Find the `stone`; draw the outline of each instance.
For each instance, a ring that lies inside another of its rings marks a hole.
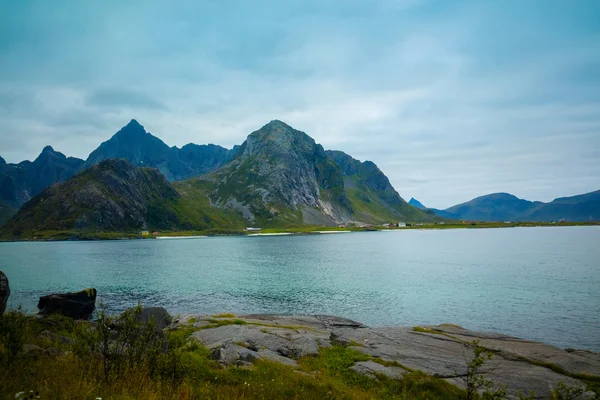
[[[95,288],[89,288],[79,292],[65,293],[56,293],[41,297],[37,305],[41,315],[47,315],[56,313],[61,314],[74,319],[89,319],[94,311],[97,292]]]
[[[71,346],[75,344],[75,340],[71,338],[53,333],[47,330],[44,330],[38,335],[40,338],[49,340],[55,342],[59,342],[63,344]]]
[[[336,330],[336,334],[345,341],[353,341],[359,343],[366,343],[366,347],[351,347],[354,349],[376,358],[397,362],[409,368],[422,371],[428,374],[440,377],[460,387],[464,387],[464,383],[460,376],[466,369],[466,363],[473,355],[472,348],[461,340],[439,334],[423,333],[416,332],[406,327],[395,327],[391,328],[342,329]],[[571,387],[585,387],[584,383],[541,366],[531,364],[518,358],[514,355],[501,352],[485,363],[483,370],[496,385],[507,385],[508,398],[517,398],[519,390],[524,393],[535,392],[537,398],[549,398],[552,394],[552,389],[562,382]],[[471,340],[478,338],[472,335]]]
[[[317,355],[320,347],[329,346],[329,334],[310,330],[306,330],[300,333],[290,329],[253,325],[226,325],[210,329],[204,329],[192,334],[192,337],[198,340],[204,345],[209,348],[223,347],[227,343],[242,343],[250,349],[268,349],[288,358],[296,359],[303,356],[310,355]]]
[[[154,326],[157,331],[161,331],[169,325],[171,318],[166,309],[162,307],[143,307],[141,312],[138,318],[140,322],[145,323],[154,322]]]
[[[231,365],[237,365],[241,362],[252,362],[259,358],[258,353],[252,350],[246,348],[242,346],[234,344],[227,344],[226,346],[217,348],[212,351],[210,358],[228,366]]]
[[[279,363],[286,365],[293,366],[298,366],[298,361],[285,357],[278,353],[271,350],[266,349],[262,349],[257,352],[261,359]]]
[[[45,354],[51,357],[58,357],[65,354],[66,353],[62,350],[58,348],[52,347],[53,348],[49,348],[44,351]]]
[[[388,367],[380,364],[370,360],[363,362],[357,362],[351,369],[358,373],[364,375],[373,379],[377,379],[377,374],[384,375],[392,379],[401,379],[404,374],[408,372],[408,371],[402,368],[392,366]]]
[[[0,271],[0,314],[1,316],[5,312],[10,294],[10,289],[8,279],[6,275],[3,271]]]
[[[397,362],[399,366],[384,366],[372,360],[356,363],[351,369],[372,378],[382,375],[399,380],[409,369],[418,370],[464,388],[463,376],[468,360],[473,357],[472,340],[479,340],[480,344],[495,351],[493,359],[485,362],[483,370],[496,385],[506,385],[508,399],[517,399],[519,391],[526,393],[534,392],[539,399],[551,398],[553,389],[561,382],[570,387],[585,389],[585,384],[572,376],[585,373],[600,377],[600,354],[583,350],[564,350],[545,344],[492,333],[470,331],[454,325],[433,326],[429,332],[418,332],[409,327],[395,327],[371,328],[357,322],[332,316],[273,315],[247,315],[236,317],[245,323],[206,328],[206,323],[211,317],[197,317],[204,329],[192,333],[192,337],[214,351],[214,357],[226,365],[238,365],[262,359],[296,367],[298,358],[318,354],[321,348],[337,344],[342,344],[371,357],[392,363]],[[562,374],[553,369],[535,363],[553,363],[569,373]],[[590,394],[586,393],[579,398],[588,398]]]
[[[44,349],[34,344],[26,343],[28,344],[24,344],[22,350],[24,355],[37,357],[44,354]]]

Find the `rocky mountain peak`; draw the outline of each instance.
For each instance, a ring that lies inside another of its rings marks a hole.
[[[39,156],[34,160],[34,164],[43,162],[47,162],[51,160],[61,160],[66,159],[66,156],[63,154],[54,150],[52,146],[48,145],[43,148],[43,149]]]
[[[43,148],[42,153],[55,153],[55,151],[52,146],[48,145]]]
[[[292,153],[323,153],[323,148],[315,142],[313,138],[301,131],[295,129],[283,122],[278,120],[273,120],[258,130],[250,134],[241,149],[243,155],[256,155],[263,154],[276,157]]]
[[[119,130],[113,137],[114,138],[124,139],[125,138],[138,138],[141,136],[145,136],[147,133],[143,126],[134,119],[132,119],[129,123]]]

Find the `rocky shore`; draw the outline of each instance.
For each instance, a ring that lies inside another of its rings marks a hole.
[[[436,381],[436,386],[467,393],[470,379],[487,384],[478,388],[480,393],[485,387],[503,390],[503,398],[525,399],[597,399],[600,385],[600,353],[583,350],[565,349],[495,333],[477,332],[453,325],[372,328],[358,322],[340,317],[323,315],[282,315],[186,314],[173,317],[162,307],[138,307],[118,316],[110,317],[101,312],[98,321],[89,321],[95,309],[96,289],[90,288],[76,293],[58,293],[41,297],[38,306],[40,313],[36,317],[13,312],[11,317],[0,320],[8,336],[1,332],[0,355],[5,358],[12,353],[28,363],[32,354],[50,357],[72,356],[79,343],[85,343],[93,354],[103,347],[99,359],[104,363],[136,345],[143,360],[150,343],[158,343],[164,354],[202,354],[214,364],[212,368],[253,368],[262,362],[270,362],[285,368],[287,373],[318,384],[327,369],[307,369],[308,360],[322,358],[329,349],[339,356],[351,356],[338,371],[355,375],[387,386],[392,381],[415,380],[415,376]],[[0,272],[0,318],[10,292],[6,276]],[[473,368],[473,361],[480,350],[481,364]],[[92,341],[99,332],[105,332],[104,341]],[[58,313],[64,321],[53,319]],[[565,392],[557,397],[557,388]],[[18,338],[26,333],[30,339]],[[45,327],[52,327],[56,332],[48,331]],[[6,346],[11,340],[17,344]]]
[[[237,316],[225,314],[220,318],[208,315],[185,314],[176,318],[167,329],[199,329],[190,336],[212,351],[212,357],[225,366],[236,365],[248,365],[258,359],[265,359],[297,367],[297,358],[318,354],[321,348],[340,344],[370,356],[371,360],[356,363],[351,369],[374,379],[381,375],[400,380],[408,371],[419,370],[463,388],[468,359],[472,357],[472,341],[478,340],[480,345],[494,352],[494,357],[485,364],[482,371],[497,385],[506,385],[508,398],[518,398],[519,391],[524,394],[534,393],[536,399],[547,399],[552,397],[552,392],[561,382],[571,388],[579,388],[584,391],[578,398],[594,398],[594,392],[586,392],[585,380],[600,377],[600,354],[583,350],[564,350],[553,346],[498,334],[469,331],[458,326],[445,324],[437,326],[370,328],[358,322],[334,316],[268,315],[243,315]],[[218,321],[230,321],[220,326]]]

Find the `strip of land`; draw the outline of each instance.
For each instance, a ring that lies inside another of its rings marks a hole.
[[[370,226],[335,227],[321,226],[286,227],[276,228],[265,228],[258,231],[251,231],[236,229],[214,229],[199,231],[164,231],[153,233],[127,232],[108,232],[86,231],[46,231],[38,232],[34,236],[20,239],[0,238],[0,241],[58,241],[81,240],[112,240],[135,239],[153,239],[202,237],[211,236],[266,236],[312,234],[321,234],[351,232],[401,231],[418,230],[472,229],[516,228],[521,227],[556,227],[554,228],[573,226],[600,226],[600,222],[575,222],[553,223],[521,222],[500,223],[496,222],[470,222],[464,223],[410,224],[404,227]]]

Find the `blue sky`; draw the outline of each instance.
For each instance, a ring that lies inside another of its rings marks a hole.
[[[68,155],[83,158],[133,117],[169,145],[216,143],[229,148],[272,119],[280,119],[316,138],[325,148],[342,150],[361,160],[371,159],[384,171],[403,198],[415,197],[428,206],[444,208],[489,192],[509,192],[523,198],[541,201],[600,189],[600,0],[556,1],[552,0],[444,1],[429,0],[209,1],[0,1],[0,153],[9,163],[35,158],[46,143]]]

